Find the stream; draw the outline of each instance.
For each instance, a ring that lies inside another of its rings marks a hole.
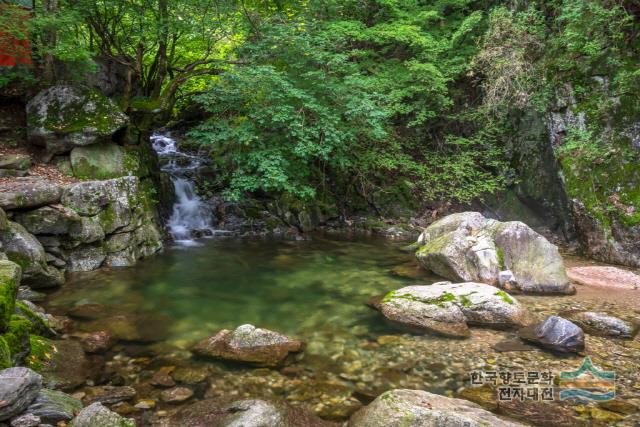
[[[138,391],[138,399],[157,399],[161,390],[148,384],[156,371],[167,369],[196,392],[194,399],[217,397],[278,397],[307,406],[326,419],[342,420],[383,391],[395,388],[422,389],[452,396],[469,384],[469,373],[474,370],[522,369],[559,371],[579,367],[582,357],[559,357],[543,350],[498,354],[491,345],[515,337],[515,332],[473,328],[472,337],[463,341],[429,335],[410,335],[384,322],[381,315],[363,305],[369,298],[409,284],[430,283],[439,279],[420,271],[413,255],[398,250],[404,243],[375,238],[317,235],[308,241],[205,239],[195,247],[174,247],[133,267],[72,274],[66,284],[48,297],[47,310],[57,315],[74,314],[74,328],[78,333],[105,330],[123,339],[106,355],[109,369]],[[223,329],[247,323],[272,329],[306,341],[308,346],[292,365],[278,371],[193,358],[188,350],[194,343]],[[580,287],[577,295],[559,297],[516,296],[538,318],[570,309],[608,310],[626,319],[640,310],[636,291],[621,291],[615,299],[605,291]],[[597,365],[616,370],[618,393],[622,398],[637,398],[640,382],[636,361],[640,351],[639,341],[625,341],[589,336],[587,351]],[[159,414],[175,412],[178,406],[158,403]],[[78,319],[76,310],[91,306],[90,314]],[[568,258],[567,265],[585,264],[587,260]]]
[[[144,413],[142,425],[151,425],[180,409],[181,405],[163,403],[155,378],[170,373],[172,382],[190,387],[195,396],[182,405],[208,398],[282,397],[294,405],[306,406],[325,419],[341,421],[385,391],[396,388],[421,389],[453,397],[470,385],[471,371],[519,371],[558,372],[578,369],[583,359],[578,356],[560,356],[541,350],[499,353],[492,345],[516,338],[515,331],[473,328],[471,337],[464,340],[408,333],[385,322],[380,314],[364,305],[372,298],[411,284],[429,284],[442,280],[420,269],[414,256],[399,249],[408,243],[361,235],[318,234],[301,241],[271,239],[203,239],[199,237],[215,234],[209,208],[196,194],[192,173],[202,164],[198,158],[179,151],[174,140],[165,134],[152,137],[153,147],[159,155],[163,170],[170,174],[176,190],[176,203],[166,225],[177,244],[131,268],[70,274],[66,283],[47,297],[46,311],[72,318],[71,337],[106,330],[119,342],[101,358],[106,362],[106,373],[118,379],[117,384],[133,386],[137,393],[136,401],[154,401],[155,411]],[[188,350],[199,340],[246,323],[271,329],[305,341],[308,347],[289,366],[279,369],[268,369],[195,358]],[[516,296],[537,320],[567,310],[607,311],[627,320],[640,313],[640,303],[636,291],[609,291],[579,286],[576,296]],[[639,340],[627,341],[588,336],[586,352],[598,366],[616,371],[617,394],[622,400],[639,399],[640,382],[637,362],[640,351]],[[566,266],[590,264],[589,260],[566,256]],[[568,407],[565,402],[553,402],[575,416],[581,415],[579,407]]]

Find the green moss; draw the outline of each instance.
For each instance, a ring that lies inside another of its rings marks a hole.
[[[500,297],[503,301],[509,304],[513,304],[514,302],[512,298],[505,292],[503,291],[498,291],[495,295]]]
[[[501,270],[504,270],[506,267],[504,256],[504,253],[502,249],[498,247],[496,251],[498,259],[499,266]]]
[[[28,355],[30,351],[29,340],[29,334],[31,327],[31,323],[26,319],[18,315],[13,315],[10,321],[7,329],[5,333],[1,335],[6,345],[6,348],[11,356],[12,365],[20,363],[24,357]]]
[[[0,332],[4,331],[7,327],[12,315],[14,314],[15,302],[20,276],[20,267],[13,262],[4,260],[0,262]]]
[[[38,372],[42,370],[52,358],[54,350],[53,347],[47,339],[36,335],[31,335],[29,339],[30,343],[30,354],[26,361],[28,367]]]
[[[50,334],[50,328],[49,324],[36,313],[32,310],[24,302],[18,301],[16,304],[16,312],[31,323],[30,332],[35,334],[42,335],[46,335]]]
[[[561,162],[563,172],[569,197],[580,200],[589,214],[599,221],[605,229],[609,229],[613,219],[618,221],[623,225],[629,227],[640,224],[640,154],[619,143],[612,145],[606,155],[594,161],[580,155],[580,151],[574,151],[562,157]]]
[[[442,307],[447,303],[456,301],[456,296],[448,292],[445,292],[440,296],[436,298],[419,298],[414,296],[410,294],[401,294],[396,291],[392,291],[385,295],[385,296],[380,303],[386,303],[391,301],[400,299],[427,304],[433,304]]]
[[[0,370],[8,368],[12,366],[11,353],[9,347],[4,338],[0,335]]]
[[[90,128],[95,129],[99,135],[106,136],[111,134],[116,128],[125,124],[124,116],[111,101],[96,90],[88,89],[83,91],[82,95],[79,100],[62,105],[59,101],[54,100],[48,104],[47,116],[45,120],[40,121],[32,118],[29,124],[32,126],[40,127],[63,134],[67,134],[76,132],[80,132]]]

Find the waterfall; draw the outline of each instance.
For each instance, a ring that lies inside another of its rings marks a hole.
[[[193,238],[212,234],[212,212],[209,206],[200,199],[195,190],[195,185],[192,179],[193,174],[202,163],[201,158],[179,151],[175,140],[166,135],[153,135],[151,138],[152,146],[158,155],[161,163],[161,170],[167,172],[170,176],[175,189],[176,198],[171,215],[167,221],[167,226],[175,242],[181,245],[189,246],[198,245]]]

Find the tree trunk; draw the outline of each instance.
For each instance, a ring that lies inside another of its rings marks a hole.
[[[167,74],[167,58],[168,36],[169,33],[168,0],[158,0],[159,13],[160,17],[160,26],[159,43],[157,55],[158,70],[155,76],[155,80],[153,83],[153,89],[151,93],[151,99],[158,99],[161,93],[163,84]]]
[[[55,60],[54,56],[51,52],[57,42],[57,32],[55,27],[49,27],[45,29],[43,36],[43,44],[45,49],[45,53],[43,56],[43,80],[49,84],[53,84],[55,80]],[[58,0],[43,0],[44,11],[47,15],[56,13],[58,6]]]

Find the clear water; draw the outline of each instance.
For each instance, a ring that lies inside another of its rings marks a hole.
[[[173,247],[156,257],[145,261],[133,268],[98,271],[73,275],[63,288],[51,296],[50,308],[58,312],[86,303],[97,303],[107,306],[107,314],[148,312],[166,317],[169,322],[170,340],[187,341],[210,335],[221,329],[248,323],[303,337],[325,328],[346,330],[355,325],[363,325],[368,328],[384,327],[379,315],[364,305],[368,299],[417,281],[396,276],[390,270],[407,262],[410,270],[415,263],[413,255],[400,252],[401,243],[370,238],[354,240],[317,238],[309,241],[252,241],[231,239],[202,241],[202,246],[187,248]]]
[[[558,372],[578,369],[582,357],[562,357],[539,349],[530,352],[498,353],[492,347],[495,343],[516,339],[516,331],[473,328],[470,339],[458,340],[430,335],[408,335],[386,323],[380,314],[363,305],[370,298],[410,284],[433,282],[439,278],[419,274],[414,256],[398,250],[404,243],[372,238],[330,238],[315,236],[313,240],[297,242],[286,241],[206,240],[198,247],[173,247],[156,257],[140,263],[136,267],[74,274],[64,286],[50,295],[45,308],[55,314],[65,314],[76,306],[92,303],[105,306],[98,311],[104,320],[74,322],[74,330],[87,331],[109,330],[123,316],[146,318],[140,332],[142,341],[161,340],[153,343],[119,343],[109,356],[112,369],[139,391],[138,398],[159,400],[161,390],[148,384],[150,376],[161,367],[170,366],[207,373],[206,390],[199,388],[196,398],[277,397],[308,408],[326,419],[345,420],[357,409],[384,391],[396,388],[420,389],[451,396],[469,385],[469,373],[474,370],[547,371]],[[201,338],[246,323],[272,329],[306,341],[308,346],[287,372],[232,365],[195,358],[182,351]],[[539,319],[570,309],[606,311],[627,319],[640,311],[640,302],[636,291],[625,291],[615,298],[606,290],[579,289],[577,296],[517,296],[518,300]],[[615,369],[620,379],[616,393],[624,400],[636,397],[640,374],[637,365],[640,348],[627,341],[588,336],[587,351],[597,366]],[[158,403],[160,409],[175,410],[174,405]]]

